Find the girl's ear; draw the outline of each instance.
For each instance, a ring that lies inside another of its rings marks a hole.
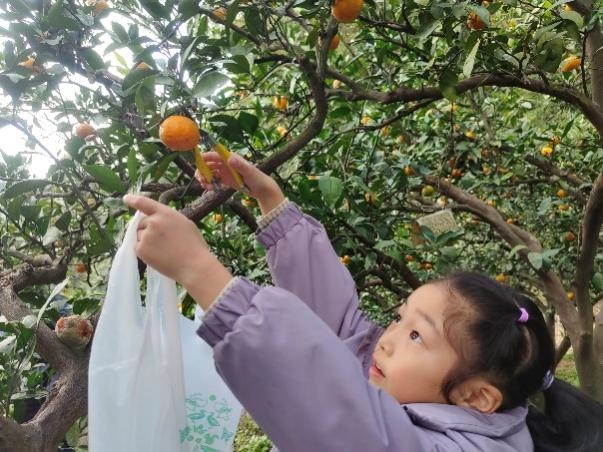
[[[489,414],[494,412],[499,408],[502,403],[503,397],[500,390],[481,377],[473,377],[456,386],[451,393],[451,399],[456,405],[471,408],[483,413]]]

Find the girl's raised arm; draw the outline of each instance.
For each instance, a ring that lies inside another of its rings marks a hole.
[[[240,156],[234,154],[226,163],[216,153],[208,152],[203,155],[207,164],[224,185],[236,188],[238,183],[231,177],[231,169],[239,173],[245,183],[248,194],[256,198],[263,215],[271,217],[271,221],[257,233],[258,241],[266,248],[268,262],[275,285],[284,288],[298,296],[306,304],[342,339],[346,339],[358,332],[368,329],[372,324],[358,309],[358,299],[355,284],[350,274],[336,254],[322,225],[314,219],[302,213],[296,205],[287,201],[276,181]],[[198,174],[198,181],[207,189],[215,188]]]

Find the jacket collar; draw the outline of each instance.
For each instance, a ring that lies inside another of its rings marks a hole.
[[[470,409],[453,405],[430,403],[415,403],[402,406],[408,413],[413,423],[422,427],[441,432],[451,430],[482,435],[493,438],[499,438],[509,436],[526,427],[527,407],[521,406],[501,412],[486,414]]]

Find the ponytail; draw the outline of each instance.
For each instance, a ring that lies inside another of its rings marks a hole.
[[[603,405],[598,402],[580,390],[563,381],[555,379],[549,388],[543,391],[545,406],[544,411],[530,404],[527,420],[527,424],[534,442],[535,452],[603,452]]]

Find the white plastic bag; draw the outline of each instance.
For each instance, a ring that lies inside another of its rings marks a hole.
[[[197,452],[214,452],[231,451],[236,431],[242,412],[242,407],[240,403],[230,391],[215,369],[213,357],[213,349],[195,333],[201,323],[198,318],[194,322],[180,315],[182,347],[182,352],[185,359],[186,415],[187,425],[181,432],[181,440],[191,445],[191,450]]]
[[[182,451],[224,452],[232,450],[233,438],[242,410],[215,370],[212,349],[195,334],[198,325],[180,315],[177,310],[177,295],[175,283],[149,267],[147,271],[147,291],[145,307],[141,306],[140,284],[135,251],[137,225],[140,218],[138,213],[129,226],[111,267],[107,293],[92,345],[89,369],[88,415],[89,445],[91,452],[170,452]]]

